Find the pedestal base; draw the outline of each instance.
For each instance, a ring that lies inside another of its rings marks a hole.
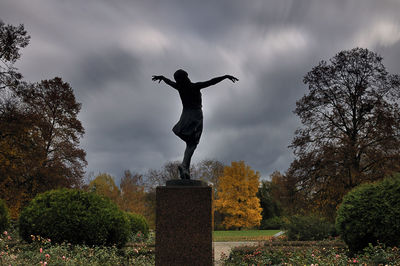
[[[211,187],[205,186],[185,186],[170,185],[166,187],[157,187],[156,192],[156,265],[175,265],[212,265],[213,261],[212,238],[212,191]]]

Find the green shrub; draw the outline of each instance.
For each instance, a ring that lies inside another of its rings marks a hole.
[[[0,200],[0,233],[1,233],[8,228],[10,222],[10,218],[9,211],[7,207],[5,202],[1,199]]]
[[[35,197],[21,213],[19,221],[20,236],[27,241],[31,241],[32,235],[51,239],[52,242],[61,243],[65,241],[74,244],[99,245],[111,245],[115,244],[120,246],[126,243],[129,232],[129,222],[126,216],[111,200],[102,197],[95,193],[90,193],[77,190],[67,189],[47,191]]]
[[[400,174],[385,179],[379,182],[370,184],[365,184],[355,188],[345,196],[337,212],[336,227],[341,236],[352,252],[359,252],[370,243],[374,245],[380,242],[390,246],[396,246],[400,244],[400,240],[399,236],[400,230]]]
[[[335,235],[335,229],[334,225],[321,218],[314,216],[293,216],[288,218],[288,222],[286,222],[284,226],[288,240],[312,241],[319,240],[323,240],[331,236]]]
[[[267,230],[274,230],[283,228],[284,222],[281,217],[275,216],[266,220],[262,220],[261,222],[260,229]]]
[[[140,232],[146,239],[149,233],[149,227],[147,221],[142,215],[129,212],[127,212],[125,213],[129,221],[130,229],[132,235],[135,235]]]

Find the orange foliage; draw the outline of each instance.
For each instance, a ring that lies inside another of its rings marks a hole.
[[[243,228],[251,228],[259,225],[262,218],[261,213],[260,201],[256,195],[258,190],[260,174],[254,171],[242,161],[239,162],[232,162],[230,166],[225,166],[223,173],[219,180],[218,193],[218,199],[215,200],[215,209],[224,215],[223,224],[225,228],[238,228],[239,230]]]
[[[121,187],[121,196],[119,201],[119,205],[122,210],[131,212],[139,214],[146,216],[147,211],[146,200],[146,194],[144,190],[144,186],[139,185],[143,175],[135,174],[134,175],[129,171],[125,171],[124,176],[121,180],[120,189]]]

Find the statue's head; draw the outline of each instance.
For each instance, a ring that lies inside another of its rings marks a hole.
[[[181,69],[177,70],[174,74],[174,78],[177,83],[185,83],[190,82],[190,79],[188,77],[188,73],[185,71]]]

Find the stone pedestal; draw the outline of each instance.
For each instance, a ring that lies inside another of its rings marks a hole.
[[[212,265],[213,261],[212,236],[212,189],[204,183],[177,180],[167,183],[166,187],[157,187],[156,192],[156,265],[160,266],[175,265]]]

